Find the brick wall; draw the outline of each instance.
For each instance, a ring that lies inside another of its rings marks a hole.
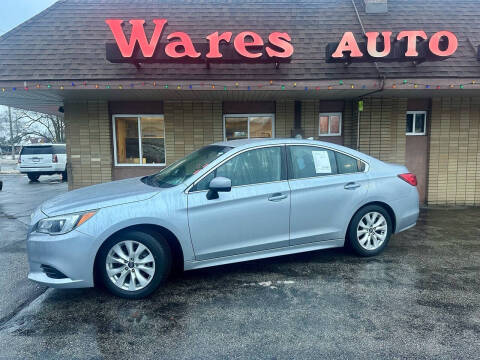
[[[480,146],[479,142],[480,124],[480,98],[456,97],[439,97],[432,99],[429,170],[428,199],[428,204],[467,205],[480,205]]]
[[[363,152],[384,161],[405,164],[405,144],[406,140],[405,131],[405,117],[407,109],[407,99],[401,98],[367,98],[363,100],[364,102],[364,109],[360,114],[360,132],[359,151]],[[355,148],[357,141],[357,111],[355,107],[352,118],[353,123],[352,127],[350,144]]]
[[[85,101],[87,102],[69,103],[64,103],[65,113],[65,130],[67,141],[67,149],[69,188],[70,190],[94,184],[111,181],[112,179],[112,152],[110,122],[108,110],[108,103],[105,101]]]

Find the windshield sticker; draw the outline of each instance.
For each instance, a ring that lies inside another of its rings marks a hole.
[[[312,151],[313,158],[314,162],[315,170],[317,174],[324,173],[331,173],[331,167],[329,157],[327,151]]]

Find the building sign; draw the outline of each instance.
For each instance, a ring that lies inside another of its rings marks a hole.
[[[454,33],[447,31],[441,31],[434,33],[429,39],[425,32],[421,30],[415,30],[411,31],[401,31],[396,36],[392,36],[392,31],[374,32],[365,33],[366,41],[358,43],[352,32],[345,32],[339,43],[328,43],[326,50],[326,63],[332,63],[339,62],[343,63],[358,62],[389,61],[414,61],[418,62],[429,61],[443,60],[454,54],[458,46],[458,39]]]
[[[255,62],[270,62],[275,63],[290,62],[294,50],[289,34],[285,32],[273,32],[268,35],[268,39],[264,39],[254,31],[244,31],[234,35],[232,32],[214,32],[206,36],[207,42],[194,44],[190,36],[184,32],[172,32],[166,36],[167,42],[160,42],[167,23],[167,19],[153,19],[154,29],[149,41],[144,28],[145,20],[130,20],[131,33],[128,40],[122,26],[125,21],[117,19],[110,19],[105,21],[110,28],[115,39],[115,43],[106,43],[106,56],[108,61],[115,63],[147,63],[180,62],[206,63],[211,62],[232,63]]]

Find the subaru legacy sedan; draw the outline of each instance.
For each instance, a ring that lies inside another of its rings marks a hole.
[[[419,208],[416,177],[403,166],[386,163],[343,146],[317,141],[290,139],[270,139],[266,140],[239,140],[216,143],[199,149],[154,175],[112,182],[83,188],[60,195],[42,204],[32,215],[27,242],[31,280],[56,288],[91,287],[100,282],[115,295],[135,299],[147,296],[160,286],[173,268],[179,267],[187,270],[295,253],[347,246],[361,256],[374,256],[384,250],[392,234],[408,229],[416,224]]]

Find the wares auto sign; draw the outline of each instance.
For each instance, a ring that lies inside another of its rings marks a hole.
[[[109,61],[115,63],[129,62],[135,63],[174,62],[228,62],[232,63],[249,62],[270,62],[277,63],[290,61],[294,50],[289,34],[285,32],[273,32],[269,34],[267,42],[257,33],[252,31],[244,31],[235,35],[231,32],[213,32],[205,37],[208,42],[194,44],[190,36],[184,32],[172,32],[166,36],[167,43],[160,43],[168,19],[153,19],[154,29],[149,42],[144,29],[145,20],[130,20],[131,30],[130,38],[128,41],[122,27],[125,21],[117,19],[105,20],[112,32],[116,43],[106,43],[106,56]]]

